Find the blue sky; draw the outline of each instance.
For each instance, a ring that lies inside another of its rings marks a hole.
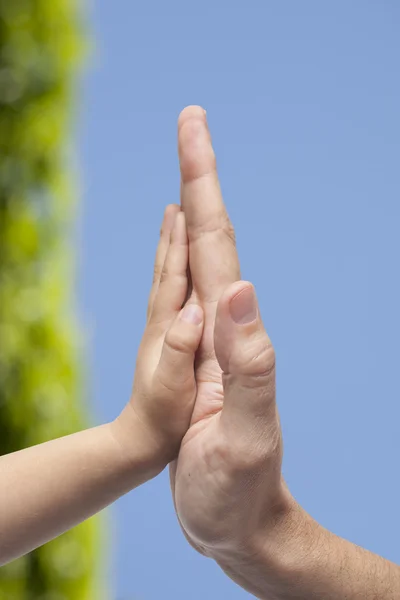
[[[179,176],[176,149],[176,121],[181,108],[190,103],[206,107],[215,144],[224,196],[237,233],[243,276],[256,285],[265,324],[276,347],[278,360],[278,398],[285,439],[284,474],[295,497],[325,528],[400,563],[398,507],[400,503],[398,464],[400,453],[400,317],[399,157],[400,153],[399,4],[393,0],[372,1],[294,2],[204,0],[201,4],[181,0],[136,2],[96,0],[88,16],[95,48],[86,72],[80,115],[79,155],[82,198],[79,301],[87,335],[91,403],[96,424],[114,418],[129,398],[137,349],[143,329],[154,254],[164,205],[179,200]],[[230,581],[212,562],[196,554],[185,541],[175,521],[166,473],[117,502],[108,515],[112,523],[110,578],[118,600],[242,599],[251,597]]]

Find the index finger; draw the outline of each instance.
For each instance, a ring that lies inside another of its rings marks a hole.
[[[239,261],[236,249],[234,231],[229,219],[223,200],[217,174],[216,159],[207,124],[205,111],[200,106],[190,106],[183,110],[178,121],[178,146],[181,174],[181,204],[186,216],[190,251],[190,269],[193,281],[193,286],[201,301],[208,302],[215,302],[228,285],[240,279]]]

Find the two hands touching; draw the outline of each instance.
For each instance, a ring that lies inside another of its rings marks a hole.
[[[131,400],[115,421],[0,458],[0,485],[9,492],[0,496],[0,564],[7,562],[59,535],[170,466],[171,486],[178,520],[189,543],[201,553],[217,561],[228,576],[257,597],[266,600],[393,600],[400,597],[400,568],[332,534],[315,522],[292,497],[282,477],[282,439],[275,394],[275,353],[262,323],[254,287],[241,279],[234,234],[220,192],[213,149],[204,111],[199,107],[187,107],[179,117],[178,132],[181,173],[181,206],[171,205],[166,209],[157,253],[146,328],[139,350]]]
[[[215,560],[232,579],[255,596],[267,600],[393,600],[400,597],[400,571],[397,566],[331,534],[312,519],[292,497],[282,475],[282,437],[276,400],[274,349],[263,325],[254,288],[249,282],[241,281],[234,231],[225,208],[218,181],[215,157],[204,111],[199,107],[189,107],[179,116],[178,141],[181,175],[181,206],[167,207],[156,259],[154,283],[150,299],[148,324],[139,353],[132,400],[117,421],[126,420],[126,437],[129,441],[130,418],[137,418],[148,433],[149,439],[160,443],[161,469],[169,463],[172,493],[178,520],[189,543],[201,553]],[[151,367],[150,355],[156,364]]]
[[[182,112],[179,122],[179,143],[181,170],[181,206],[167,206],[156,258],[154,282],[149,304],[147,326],[139,352],[132,399],[117,421],[119,432],[124,429],[128,448],[133,420],[138,421],[146,432],[163,469],[170,462],[171,485],[178,518],[185,534],[192,545],[204,554],[216,558],[226,552],[240,556],[243,551],[257,552],[261,532],[283,517],[293,504],[281,477],[282,439],[275,397],[275,357],[273,348],[262,323],[254,288],[251,284],[240,280],[240,272],[233,231],[220,193],[214,155],[203,109],[191,107]],[[188,295],[188,275],[189,271],[193,288]]]
[[[179,521],[190,543],[202,553],[216,558],[220,554],[247,551],[256,552],[261,530],[271,526],[291,508],[292,502],[281,476],[282,439],[275,397],[275,357],[273,348],[262,323],[254,288],[251,284],[240,280],[240,272],[233,231],[221,196],[216,170],[216,163],[203,109],[191,107],[182,112],[179,122],[179,149],[181,168],[181,206],[170,205],[166,211],[156,258],[154,282],[149,304],[147,327],[140,347],[131,402],[117,420],[119,431],[124,430],[128,448],[133,420],[137,420],[148,434],[149,446],[153,444],[162,469],[170,462],[171,487]],[[188,272],[193,286],[189,291]]]

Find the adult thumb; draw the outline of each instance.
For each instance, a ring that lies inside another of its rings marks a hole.
[[[214,331],[214,344],[217,359],[223,372],[224,394],[224,402],[222,418],[229,425],[231,433],[243,433],[245,429],[251,435],[263,432],[267,423],[275,420],[277,414],[275,402],[275,355],[273,347],[261,320],[255,289],[250,282],[240,281],[229,286],[219,300]]]

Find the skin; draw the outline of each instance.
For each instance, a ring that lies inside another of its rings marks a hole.
[[[147,326],[139,351],[132,398],[120,416],[111,423],[0,458],[0,486],[8,492],[0,497],[0,565],[41,545],[100,510],[125,493],[158,474],[171,461],[171,483],[178,519],[189,542],[200,552],[216,560],[223,570],[236,582],[257,597],[267,600],[394,600],[400,597],[400,569],[395,565],[337,537],[318,525],[293,499],[281,475],[282,439],[275,394],[275,353],[261,320],[253,285],[241,281],[233,231],[224,206],[218,182],[215,159],[203,109],[189,106],[179,118],[179,149],[182,181],[181,202],[184,213],[176,206],[167,207],[156,257],[154,281],[149,303]],[[189,320],[184,320],[182,308],[189,291]],[[187,267],[190,266],[192,290],[188,287]]]
[[[0,495],[0,564],[5,564],[45,543],[99,511],[124,494],[158,474],[177,454],[182,438],[190,423],[196,391],[194,372],[194,358],[203,330],[203,313],[201,308],[193,304],[181,310],[187,294],[188,243],[184,216],[177,205],[167,207],[156,257],[154,280],[149,302],[147,326],[139,350],[132,396],[122,414],[113,422],[10,454],[0,458],[0,488],[8,492]]]
[[[201,303],[205,317],[204,330],[196,358],[197,393],[190,426],[182,442],[178,458],[172,464],[170,470],[172,491],[179,522],[187,539],[199,552],[215,560],[234,581],[259,598],[267,600],[379,600],[393,600],[400,597],[400,570],[398,566],[333,535],[318,524],[302,509],[291,495],[281,473],[282,455],[282,438],[276,399],[274,349],[262,323],[253,285],[241,280],[233,230],[222,199],[216,168],[216,162],[204,110],[199,107],[187,107],[179,117],[178,131],[181,178],[181,203],[187,222],[190,252],[190,267],[193,289],[189,302]]]

